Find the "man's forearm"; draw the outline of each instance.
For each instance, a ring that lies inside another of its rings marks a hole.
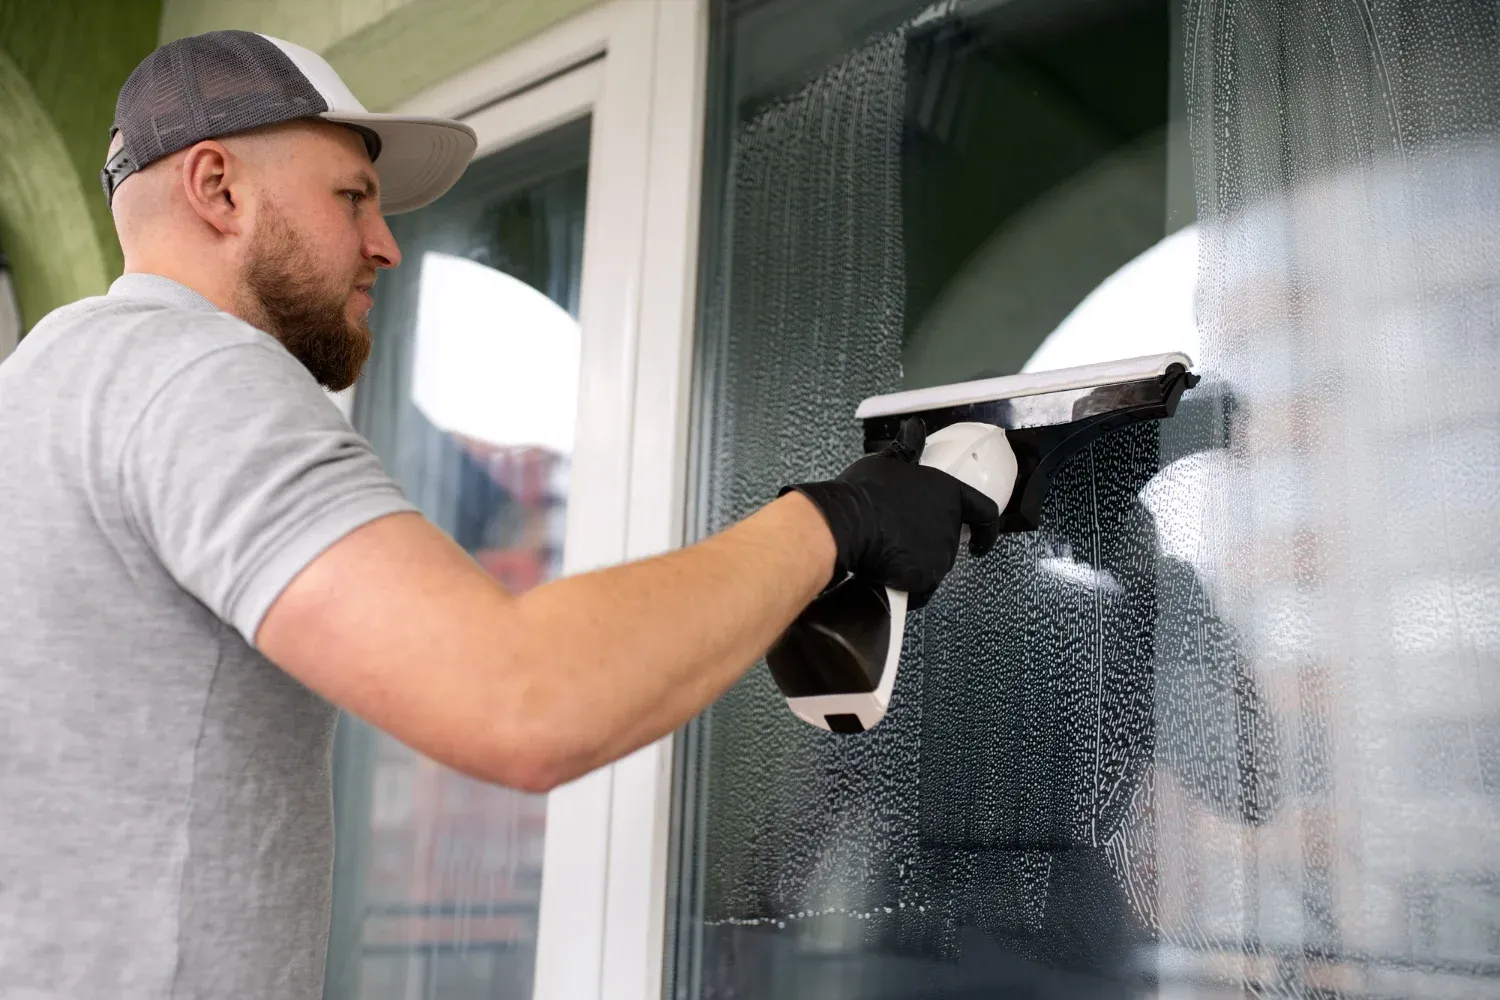
[[[616,758],[682,725],[740,677],[832,577],[834,567],[917,594],[935,588],[952,564],[963,522],[980,526],[993,543],[1000,511],[986,498],[943,473],[916,464],[920,441],[897,454],[884,451],[859,459],[834,488],[790,493],[728,530],[686,550],[548,584],[518,598],[508,594],[445,534],[415,513],[394,514],[362,526],[334,544],[291,580],[260,622],[255,642],[267,656],[307,686],[430,757],[484,780],[540,792]]]
[[[664,735],[692,718],[739,678],[829,580],[834,562],[834,544],[821,514],[807,499],[793,492],[736,525],[692,547],[651,559],[564,579],[538,588],[519,599],[511,623],[516,639],[506,653],[521,670],[536,670],[544,680],[529,688],[528,709],[560,726],[554,746],[558,781],[571,779]]]

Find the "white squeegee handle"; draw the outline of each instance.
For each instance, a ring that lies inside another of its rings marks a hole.
[[[858,420],[897,415],[1013,398],[1145,380],[1163,375],[1175,364],[1189,371],[1193,364],[1187,354],[1169,353],[1080,366],[1045,372],[1027,373],[906,391],[871,397],[861,403],[855,412]]]
[[[972,422],[961,422],[946,426],[928,437],[919,464],[940,469],[989,497],[1003,512],[1015,487],[1018,475],[1018,463],[1004,430],[991,424]],[[882,686],[893,685],[900,654],[906,614],[909,604],[907,593],[887,587],[887,602],[891,614],[890,639],[881,678]]]

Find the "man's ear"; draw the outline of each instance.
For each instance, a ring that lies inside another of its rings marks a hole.
[[[224,235],[234,235],[240,233],[244,210],[240,196],[243,189],[242,179],[238,175],[244,170],[242,165],[219,141],[207,140],[188,148],[182,164],[182,181],[187,201],[200,218]]]

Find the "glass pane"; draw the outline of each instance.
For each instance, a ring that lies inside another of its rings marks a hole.
[[[406,261],[380,278],[375,312],[376,348],[356,396],[355,419],[414,502],[513,593],[555,576],[561,568],[568,471],[576,409],[580,336],[577,318],[588,157],[587,119],[476,162],[452,192],[428,208],[389,220]],[[475,782],[451,772],[355,719],[344,717],[335,743],[336,849],[335,904],[325,995],[342,1000],[486,1000],[530,997],[545,826],[545,798]]]
[[[1500,402],[1496,232],[1500,231],[1494,29],[1470,8],[1361,20],[1359,4],[1056,0],[848,5],[784,1],[721,7],[703,349],[701,531],[717,529],[766,500],[780,484],[840,470],[863,446],[855,404],[891,390],[1175,350],[1191,353],[1205,379],[1170,420],[1110,433],[1061,470],[1035,533],[1011,535],[983,562],[967,557],[909,629],[890,715],[867,735],[826,734],[794,718],[766,671],[755,669],[681,740],[673,996],[684,998],[1486,996],[1500,988],[1500,591],[1495,590]]]

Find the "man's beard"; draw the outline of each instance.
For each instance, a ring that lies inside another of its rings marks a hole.
[[[371,352],[372,334],[364,317],[351,323],[346,312],[353,281],[344,287],[328,288],[315,277],[325,272],[322,263],[281,215],[273,212],[263,217],[255,235],[243,279],[246,313],[265,331],[278,339],[307,369],[321,385],[334,392],[353,386]]]

